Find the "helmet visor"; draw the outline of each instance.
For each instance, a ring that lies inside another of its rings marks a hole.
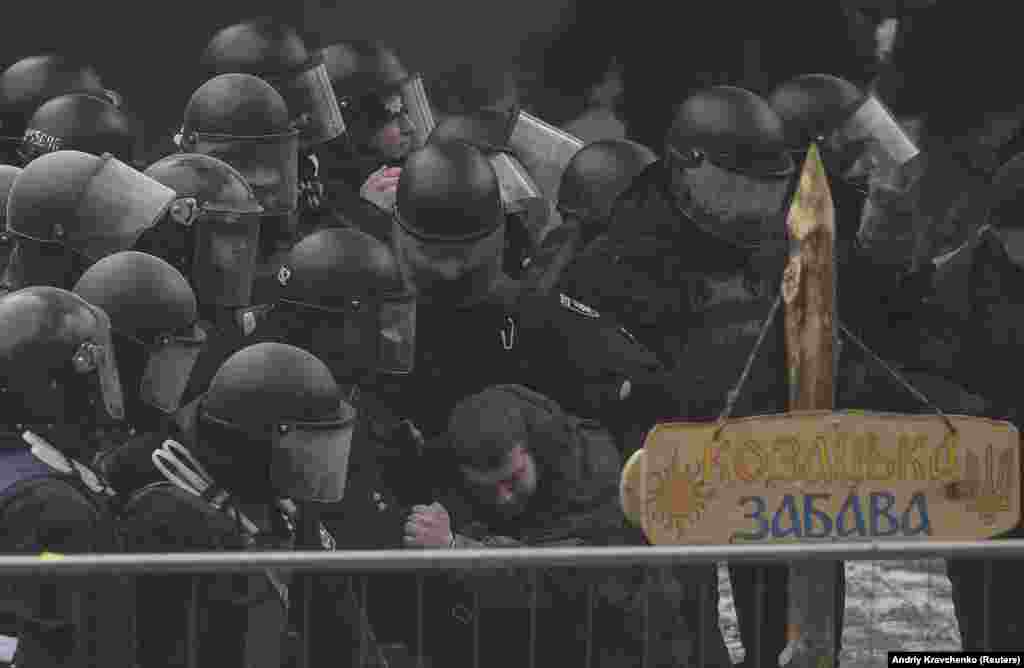
[[[346,126],[325,66],[322,62],[293,76],[267,79],[280,91],[293,115],[297,118],[297,124],[301,147],[306,148],[328,142],[345,133]]]
[[[876,96],[870,96],[833,134],[829,141],[843,157],[841,162],[845,177],[850,178],[865,176],[877,169],[888,170],[901,167],[919,154],[920,150],[883,103]]]
[[[160,338],[150,350],[146,366],[140,384],[140,399],[146,404],[156,408],[166,414],[171,414],[177,411],[193,369],[206,341],[206,332],[196,324],[183,332]]]
[[[415,130],[416,147],[421,147],[425,145],[436,124],[423,82],[420,76],[408,78],[400,87],[400,92],[404,105],[405,110]]]
[[[200,303],[228,306],[248,306],[251,301],[259,247],[260,214],[231,214],[219,212],[205,212],[195,223],[192,281]]]
[[[98,170],[86,186],[80,198],[75,217],[80,223],[74,233],[69,233],[69,245],[94,260],[132,247],[142,232],[156,224],[164,213],[177,198],[177,194],[171,189],[108,154],[104,154]]]
[[[334,503],[342,500],[346,488],[348,465],[355,424],[356,410],[350,405],[342,400],[339,404],[339,419],[320,422],[298,422],[279,425],[274,439],[270,473],[271,483],[276,492],[283,497],[305,502]]]
[[[195,133],[185,144],[188,151],[212,156],[224,161],[239,171],[252,188],[259,202],[268,214],[290,213],[298,208],[298,149],[299,136],[297,130],[285,134],[246,137]]]
[[[123,420],[125,416],[124,401],[112,337],[110,320],[105,311],[92,306],[92,311],[101,324],[93,341],[80,344],[74,356],[73,363],[78,371],[95,373],[103,405],[108,416],[116,420]]]
[[[518,159],[525,167],[545,196],[551,201],[557,201],[562,174],[576,152],[585,146],[583,141],[521,110],[514,125],[508,143]]]

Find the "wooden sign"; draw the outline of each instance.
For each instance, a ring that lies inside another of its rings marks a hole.
[[[714,423],[668,423],[657,425],[649,434],[643,449],[631,458],[622,474],[622,503],[628,517],[643,528],[651,543],[662,545],[883,540],[969,540],[989,538],[1015,527],[1020,517],[1019,432],[1010,423],[970,417],[949,416],[956,433],[939,416],[852,412],[811,411],[729,420],[716,441]]]

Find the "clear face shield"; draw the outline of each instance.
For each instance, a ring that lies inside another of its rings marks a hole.
[[[81,222],[74,229],[89,231],[77,234],[71,230],[63,241],[94,261],[106,256],[132,247],[143,231],[154,226],[177,198],[174,191],[108,154],[104,154],[98,169],[85,188],[80,198],[74,218]]]
[[[866,181],[874,173],[886,174],[898,172],[920,154],[920,150],[891,113],[879,99],[872,95],[867,98],[847,120],[825,140],[830,152],[837,156],[837,166],[843,179],[853,181]]]
[[[358,377],[369,371],[389,375],[409,375],[414,369],[416,349],[416,300],[411,294],[371,298],[352,298],[340,306],[319,305],[282,298],[281,303],[313,313],[327,321],[335,320],[340,326],[330,328],[331,342],[314,340],[313,346],[317,355],[326,360],[338,379],[349,379]],[[286,283],[289,274],[286,267],[279,272],[279,282]]]
[[[182,137],[180,146],[185,151],[212,156],[224,161],[239,171],[251,187],[268,216],[294,213],[298,206],[298,167],[299,137],[298,130],[280,134],[261,136],[236,136],[193,133]]]
[[[302,502],[325,503],[335,503],[343,499],[347,480],[348,465],[357,415],[355,409],[342,400],[339,404],[339,417],[335,420],[312,422],[294,422],[277,425],[272,450],[270,475],[273,488],[282,497]]]
[[[149,345],[137,340],[147,351],[147,362],[140,382],[139,397],[142,402],[157,409],[166,414],[174,414],[180,407],[180,403],[193,369],[199,356],[204,349],[207,338],[205,331],[199,325],[193,325],[179,332],[163,335]]]
[[[239,307],[251,305],[253,282],[256,274],[259,245],[261,214],[255,213],[242,214],[205,210],[195,219],[193,236],[194,252],[191,269],[191,279],[199,302],[230,307]]]
[[[864,203],[857,235],[859,241],[877,261],[893,265],[904,265],[911,261],[915,245],[914,231],[918,213],[920,189],[917,170],[906,168],[914,164],[921,165],[916,155],[900,169],[877,169],[869,174],[867,180],[867,197]],[[912,121],[901,123],[901,130],[916,146],[916,136],[920,131],[920,125]]]
[[[538,245],[547,229],[549,217],[550,205],[524,166],[514,157],[505,153],[497,153],[489,157],[497,178],[503,207],[506,214],[521,215],[534,248]]]
[[[291,76],[271,78],[267,79],[284,97],[289,108],[295,116],[295,126],[298,128],[301,148],[305,149],[333,140],[346,132],[346,126],[325,65],[320,62]]]
[[[400,87],[400,94],[404,104],[404,108],[415,130],[415,147],[420,148],[424,146],[436,126],[436,122],[433,113],[421,76],[414,76],[405,81]]]
[[[584,145],[583,141],[525,112],[520,110],[514,123],[508,143],[518,160],[528,171],[533,180],[539,187],[547,199],[552,202],[558,202],[558,192],[563,172],[573,157]]]
[[[93,341],[84,342],[79,345],[71,361],[76,374],[91,375],[95,378],[101,400],[107,416],[116,421],[122,421],[125,416],[124,401],[111,332],[110,320],[105,312],[96,307],[90,310],[101,324],[97,335]]]
[[[348,465],[357,413],[351,405],[341,399],[336,418],[317,421],[288,421],[272,425],[269,432],[247,434],[260,442],[269,438],[271,446],[269,481],[277,496],[299,502],[322,503],[335,503],[343,499],[347,481]],[[235,425],[216,418],[204,412],[202,419],[228,430],[246,432]]]

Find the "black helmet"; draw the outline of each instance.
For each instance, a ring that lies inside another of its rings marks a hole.
[[[465,242],[481,239],[498,229],[505,222],[498,180],[492,165],[480,150],[464,142],[448,142],[429,145],[410,154],[400,176],[396,199],[396,218],[401,228],[409,234],[426,241]]]
[[[670,162],[686,167],[696,165],[705,159],[720,168],[735,172],[766,176],[789,175],[796,170],[787,149],[782,122],[766,101],[748,90],[730,86],[718,86],[694,94],[679,105],[666,139],[666,148]]]
[[[90,304],[77,295],[59,288],[36,286],[23,289],[0,297],[0,320],[6,324],[0,331],[0,400],[3,404],[4,419],[28,429],[34,427],[45,432],[63,427],[85,432],[104,416],[94,408],[102,404],[107,419],[121,420],[124,416],[123,399],[111,334],[110,320],[103,310]]]
[[[208,155],[182,153],[168,156],[148,167],[144,174],[176,191],[178,198],[171,208],[170,223],[183,232],[188,241],[171,245],[190,251],[187,258],[175,258],[179,267],[191,280],[201,303],[240,306],[250,304],[262,208],[253,191],[240,172],[224,162]],[[226,247],[233,248],[233,253],[215,252]],[[224,263],[230,257],[230,266]]]
[[[232,25],[218,31],[207,45],[203,61],[212,74],[244,73],[261,77],[277,88],[287,102],[292,117],[300,130],[302,146],[311,146],[332,140],[345,132],[345,126],[327,71],[319,57],[309,53],[301,37],[294,28],[271,19],[257,19]]]
[[[812,142],[821,143],[851,115],[866,97],[859,87],[845,79],[825,74],[809,74],[799,76],[781,84],[769,96],[769,103],[783,121],[788,143],[793,149],[803,149]]]
[[[19,240],[16,265],[37,275],[37,268],[30,266],[36,258],[23,257],[26,242],[54,249],[45,255],[54,256],[59,266],[50,268],[54,273],[48,276],[39,275],[31,280],[70,288],[76,280],[73,255],[78,257],[83,269],[106,255],[131,248],[143,231],[157,223],[176,197],[173,191],[108,154],[99,157],[77,151],[63,150],[41,156],[26,166],[13,185],[7,204],[7,230]],[[22,280],[30,280],[23,273]]]
[[[351,109],[359,106],[359,102],[366,96],[380,96],[397,91],[398,87],[408,79],[410,75],[393,50],[378,42],[363,40],[357,40],[333,44],[322,49],[320,53],[329,75],[338,99],[350,101],[347,107]]]
[[[179,145],[186,152],[210,155],[230,164],[243,175],[256,194],[257,198],[268,214],[292,213],[298,206],[298,133],[290,127],[288,109],[284,99],[270,84],[253,75],[236,73],[220,75],[209,80],[197,89],[186,106]]]
[[[224,481],[228,488],[241,494],[275,495],[300,501],[338,502],[344,494],[355,411],[342,397],[341,391],[327,366],[312,354],[297,347],[278,343],[258,343],[236,352],[222,364],[199,403],[199,436],[215,479]]]
[[[133,251],[127,251],[108,256],[89,268],[79,280],[74,289],[76,294],[108,314],[113,332],[118,338],[118,355],[123,366],[129,360],[140,362],[132,375],[137,375],[139,383],[137,399],[170,415],[177,410],[189,376],[205,340],[205,334],[197,325],[198,314],[195,295],[184,277],[173,266],[155,256]],[[134,379],[122,370],[124,377]]]
[[[406,374],[412,371],[415,354],[415,300],[405,284],[395,255],[389,247],[366,233],[353,229],[327,229],[308,236],[293,248],[280,269],[278,277],[281,288],[278,309],[300,315],[303,325],[298,330],[289,323],[288,341],[307,347],[328,363],[339,382],[362,381],[376,372],[388,374]],[[301,342],[294,340],[296,335],[304,337]]]
[[[47,100],[70,93],[85,93],[105,97],[115,104],[120,104],[116,94],[104,89],[99,75],[92,67],[64,56],[50,54],[25,58],[13,64],[0,74],[0,140],[13,151],[20,145],[30,115]]]
[[[604,140],[589,144],[575,154],[563,174],[560,182],[558,208],[561,215],[575,217],[588,226],[606,226],[616,199],[645,168],[657,160],[656,154],[646,146],[627,140]]]
[[[903,165],[920,152],[879,99],[866,94],[849,81],[826,74],[808,74],[799,76],[780,85],[770,96],[770,104],[783,121],[791,150],[802,151],[813,141],[822,146],[826,163],[837,175],[849,177],[865,177],[873,169],[883,164]]]
[[[58,150],[76,150],[97,155],[109,153],[127,164],[133,164],[137,138],[130,118],[106,99],[86,94],[70,94],[51,99],[35,111],[28,123],[22,144],[21,157],[27,163],[41,155]]]

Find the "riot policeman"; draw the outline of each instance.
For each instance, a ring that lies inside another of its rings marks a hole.
[[[682,375],[686,400],[681,416],[690,419],[719,418],[763,328],[769,328],[742,389],[736,396],[732,414],[736,417],[786,411],[788,396],[780,319],[768,320],[786,259],[785,220],[787,197],[795,171],[781,120],[764,99],[744,89],[723,86],[703,90],[679,104],[665,143],[665,158],[649,165],[615,203],[607,235],[590,246],[569,269],[563,289],[619,317],[644,342]],[[748,665],[775,665],[783,648],[787,585],[787,567],[729,567]],[[757,630],[755,582],[760,576],[764,584],[766,625]]]
[[[287,102],[293,124],[299,131],[299,203],[301,213],[315,216],[321,207],[324,194],[320,170],[319,146],[344,135],[346,128],[325,66],[319,54],[309,52],[303,40],[294,28],[271,19],[263,18],[235,24],[219,30],[208,43],[202,59],[211,74],[246,73],[262,78],[276,88]]]
[[[576,414],[595,417],[615,428],[635,427],[662,412],[670,415],[678,409],[655,357],[612,321],[566,295],[519,299],[500,269],[505,223],[498,180],[491,164],[480,150],[464,142],[443,142],[414,152],[407,161],[399,184],[395,214],[395,246],[400,265],[417,293],[416,364],[406,383],[402,410],[429,438],[445,431],[444,418],[459,399],[486,386],[512,379],[546,394]]]
[[[330,204],[341,216],[374,223],[361,229],[384,241],[390,233],[390,215],[400,168],[410,151],[423,145],[434,126],[433,115],[420,77],[410,75],[394,51],[379,43],[367,41],[333,43],[320,51],[331,80],[349,131],[344,139],[332,143],[322,157],[327,180],[327,194]]]
[[[396,549],[401,547],[402,527],[410,506],[421,501],[415,496],[422,490],[414,430],[394,410],[392,401],[403,378],[411,372],[415,355],[416,302],[403,280],[394,252],[376,238],[355,229],[327,229],[315,233],[298,242],[284,261],[279,276],[280,296],[259,323],[255,336],[298,346],[322,359],[359,412],[351,453],[345,499],[322,507],[323,519],[342,549]],[[415,642],[415,618],[397,611],[391,602],[416,588],[410,577],[370,577],[368,611],[379,640],[411,647]]]
[[[0,76],[0,163],[20,164],[17,151],[21,144],[29,117],[47,100],[70,93],[84,93],[104,97],[116,105],[120,105],[120,98],[116,92],[104,88],[99,75],[92,67],[64,56],[49,54],[25,58],[8,67]]]
[[[0,320],[6,324],[0,335],[0,402],[3,418],[0,455],[0,550],[11,554],[117,552],[118,544],[110,506],[110,488],[91,466],[100,443],[97,431],[124,418],[124,406],[108,316],[100,309],[61,288],[31,287],[0,297]],[[87,578],[15,578],[1,583],[3,618],[14,617],[15,627],[4,631],[19,638],[14,663],[25,666],[108,665],[128,668],[132,663],[131,620],[127,604],[130,594],[116,577],[91,575]]]
[[[75,285],[74,292],[109,315],[119,363],[119,373],[126,390],[125,403],[128,434],[157,429],[179,409],[186,383],[205,342],[205,332],[198,323],[198,310],[195,296],[185,277],[172,266],[157,257],[135,251],[125,251],[108,256],[89,268]]]
[[[22,169],[11,165],[0,165],[0,277],[4,274],[14,247],[14,239],[7,231],[6,220],[7,200],[15,179],[21,173]],[[0,295],[6,289],[0,284]]]
[[[544,293],[550,292],[558,282],[562,272],[571,260],[600,234],[607,230],[614,201],[646,167],[657,160],[657,156],[649,148],[628,140],[604,140],[589,144],[575,154],[562,175],[557,206],[563,222],[547,235],[531,260],[524,275],[524,289]]]
[[[147,175],[175,191],[178,197],[159,226],[140,240],[136,248],[155,254],[172,263],[188,278],[198,302],[198,310],[208,337],[208,344],[195,366],[185,389],[185,402],[189,401],[203,391],[217,369],[231,354],[250,343],[260,305],[274,300],[276,276],[273,272],[278,260],[260,257],[258,249],[261,226],[268,217],[256,194],[237,169],[216,158],[198,153],[182,153],[165,157],[146,169]]]
[[[288,107],[283,97],[268,83],[253,75],[236,73],[216,76],[205,83],[194,92],[185,108],[183,124],[177,142],[183,152],[204,154],[224,161],[239,171],[253,190],[259,203],[264,209],[260,227],[260,256],[264,261],[291,245],[297,235],[299,131],[293,128]],[[268,269],[267,274],[272,275],[276,270]]]
[[[20,155],[25,164],[41,155],[58,150],[75,150],[96,155],[109,153],[126,164],[133,164],[137,138],[131,119],[122,111],[104,98],[85,94],[70,94],[51,99],[34,112],[28,122],[20,150]]]
[[[71,150],[61,150],[41,156],[30,163],[17,178],[11,190],[7,205],[7,231],[18,242],[5,275],[5,281],[13,290],[30,285],[49,285],[70,289],[88,266],[108,255],[131,248],[142,232],[156,223],[176,198],[173,191],[110,155],[97,156]]]
[[[128,549],[143,551],[185,551],[199,549],[334,549],[334,539],[316,517],[315,505],[338,502],[345,494],[350,449],[356,412],[344,399],[327,366],[310,353],[286,344],[260,343],[235,353],[221,366],[206,393],[178,414],[182,441],[165,441],[151,457],[168,481],[143,488],[129,498],[122,513]],[[200,662],[231,666],[280,666],[288,650],[283,644],[289,618],[310,635],[311,665],[355,661],[360,645],[375,650],[369,628],[354,602],[351,584],[329,597],[317,597],[309,575],[290,582],[279,572],[269,571],[257,576],[211,576],[198,591]],[[173,578],[155,577],[141,580],[137,613],[142,667],[159,666],[184,657],[184,642],[189,632],[188,602],[194,590]],[[313,596],[315,616],[297,620],[305,596]],[[155,600],[166,603],[159,608],[141,604]]]

